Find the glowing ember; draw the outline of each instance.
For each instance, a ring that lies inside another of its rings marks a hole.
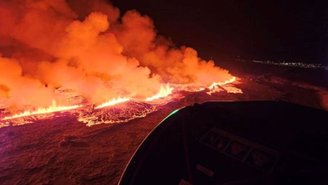
[[[151,101],[165,97],[169,96],[172,92],[174,88],[170,87],[167,83],[165,86],[161,86],[160,89],[160,90],[156,95],[146,98],[147,103],[148,102]]]
[[[38,108],[37,110],[31,111],[25,111],[21,113],[15,114],[11,116],[7,116],[2,119],[3,121],[8,120],[19,118],[32,116],[35,115],[39,115],[52,113],[57,112],[62,112],[76,109],[82,107],[82,105],[64,106],[58,106],[55,100],[53,100],[52,103],[52,105],[46,108]]]
[[[126,102],[130,100],[130,98],[124,97],[123,98],[121,97],[117,98],[115,98],[106,102],[95,107],[95,109],[98,109],[111,106],[122,103]]]

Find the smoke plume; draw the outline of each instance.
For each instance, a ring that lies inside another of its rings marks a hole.
[[[199,58],[196,50],[185,46],[178,48],[162,36],[157,35],[152,20],[148,17],[134,10],[126,12],[122,17],[118,9],[105,1],[71,0],[10,0],[12,1],[0,1],[0,101],[5,102],[8,107],[17,107],[26,106],[37,107],[50,105],[52,100],[61,101],[56,98],[55,91],[59,88],[70,90],[77,93],[91,103],[98,104],[112,98],[126,96],[130,97],[145,98],[156,94],[163,84],[190,84],[202,86],[207,86],[214,82],[226,81],[232,77],[229,72],[214,65],[214,61],[205,61]]]

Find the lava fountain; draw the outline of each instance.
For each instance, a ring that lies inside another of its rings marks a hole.
[[[21,113],[18,113],[11,116],[6,116],[3,118],[2,119],[3,121],[10,120],[18,118],[27,117],[37,115],[49,114],[50,113],[61,112],[73,110],[78,108],[82,107],[82,105],[78,105],[64,106],[57,106],[55,100],[53,100],[51,106],[46,108],[39,108],[35,110],[31,111],[27,110]]]
[[[31,117],[37,120],[56,115],[71,113],[80,121],[90,126],[95,124],[124,122],[138,117],[142,117],[171,101],[178,101],[177,95],[182,91],[196,92],[203,91],[209,95],[224,90],[231,93],[243,93],[233,85],[241,80],[232,75],[226,70],[215,65],[214,60],[207,61],[200,58],[194,49],[186,46],[176,47],[167,39],[157,34],[151,19],[134,10],[121,14],[118,8],[102,0],[92,1],[87,1],[82,5],[75,0],[70,1],[58,0],[41,1],[19,0],[0,2],[0,49],[0,127],[4,126],[26,124]],[[58,89],[63,89],[76,95],[71,98],[62,93],[58,93]]]

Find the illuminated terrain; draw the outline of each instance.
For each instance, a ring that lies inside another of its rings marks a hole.
[[[53,117],[67,116],[67,114],[74,116],[79,121],[84,123],[88,126],[96,125],[105,123],[109,124],[125,122],[132,120],[132,119],[144,117],[148,114],[158,109],[158,107],[166,104],[172,101],[178,101],[183,98],[182,92],[186,90],[182,89],[175,89],[167,85],[160,89],[158,93],[143,100],[130,98],[115,98],[96,106],[80,103],[76,105],[63,106],[57,105],[55,101],[53,101],[51,106],[44,108],[40,108],[33,110],[28,110],[14,114],[3,116],[0,121],[0,127],[21,125],[31,123],[42,120],[50,119]],[[210,95],[216,92],[224,91],[235,94],[238,93],[242,93],[242,90],[232,85],[235,83],[239,83],[234,76],[230,80],[223,82],[216,82],[207,88],[198,87],[198,92],[205,92]],[[193,90],[188,92],[193,93]]]
[[[206,91],[192,92],[184,91],[176,94],[168,101],[157,103],[138,102],[130,101],[101,109],[85,108],[59,113],[46,114],[46,117],[38,116],[25,117],[24,120],[33,123],[19,126],[7,126],[0,129],[0,180],[4,185],[19,184],[116,184],[126,165],[138,146],[142,141],[157,124],[174,110],[178,108],[196,103],[201,103],[207,101],[233,101],[256,100],[281,100],[318,108],[325,108],[326,104],[321,102],[328,93],[327,89],[304,83],[292,82],[285,79],[272,76],[268,77],[262,76],[253,76],[243,75],[241,83],[235,85],[244,92],[234,95],[223,90],[209,95]],[[129,120],[124,115],[132,114],[138,119]],[[78,117],[83,118],[82,120],[77,120]],[[90,127],[85,125],[95,125]]]
[[[167,116],[173,111],[184,106],[210,101],[229,101],[266,100],[285,101],[328,110],[328,91],[326,87],[280,77],[272,72],[264,72],[260,66],[258,73],[252,72],[248,73],[244,72],[250,64],[240,67],[241,63],[233,63],[224,68],[220,66],[221,62],[201,58],[196,50],[188,46],[176,46],[171,39],[158,34],[152,19],[134,10],[122,12],[116,7],[103,0],[85,1],[69,0],[13,0],[0,2],[0,179],[0,184],[6,185],[21,184],[116,184],[128,161],[144,138]],[[273,66],[288,74],[289,70],[281,69],[300,64],[282,64]],[[307,66],[303,69],[322,70],[325,66]],[[256,66],[264,63],[255,61]],[[233,67],[241,68],[233,71]]]

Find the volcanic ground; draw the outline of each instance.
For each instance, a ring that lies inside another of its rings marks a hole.
[[[70,115],[56,117],[42,121],[36,121],[31,124],[4,127],[0,129],[0,182],[5,185],[22,184],[117,184],[122,173],[126,165],[139,145],[152,130],[157,125],[171,112],[176,109],[196,103],[201,103],[207,101],[234,101],[257,100],[279,100],[286,101],[322,109],[328,109],[326,104],[328,95],[327,87],[300,80],[293,80],[283,75],[274,75],[270,72],[258,74],[240,73],[238,72],[237,76],[241,78],[241,83],[234,85],[243,90],[243,94],[233,94],[222,91],[211,95],[211,96],[204,92],[192,93],[184,92],[184,98],[157,107],[155,111],[142,118],[133,119],[127,122],[107,124],[102,124],[89,127],[84,123],[77,121],[76,118]]]

